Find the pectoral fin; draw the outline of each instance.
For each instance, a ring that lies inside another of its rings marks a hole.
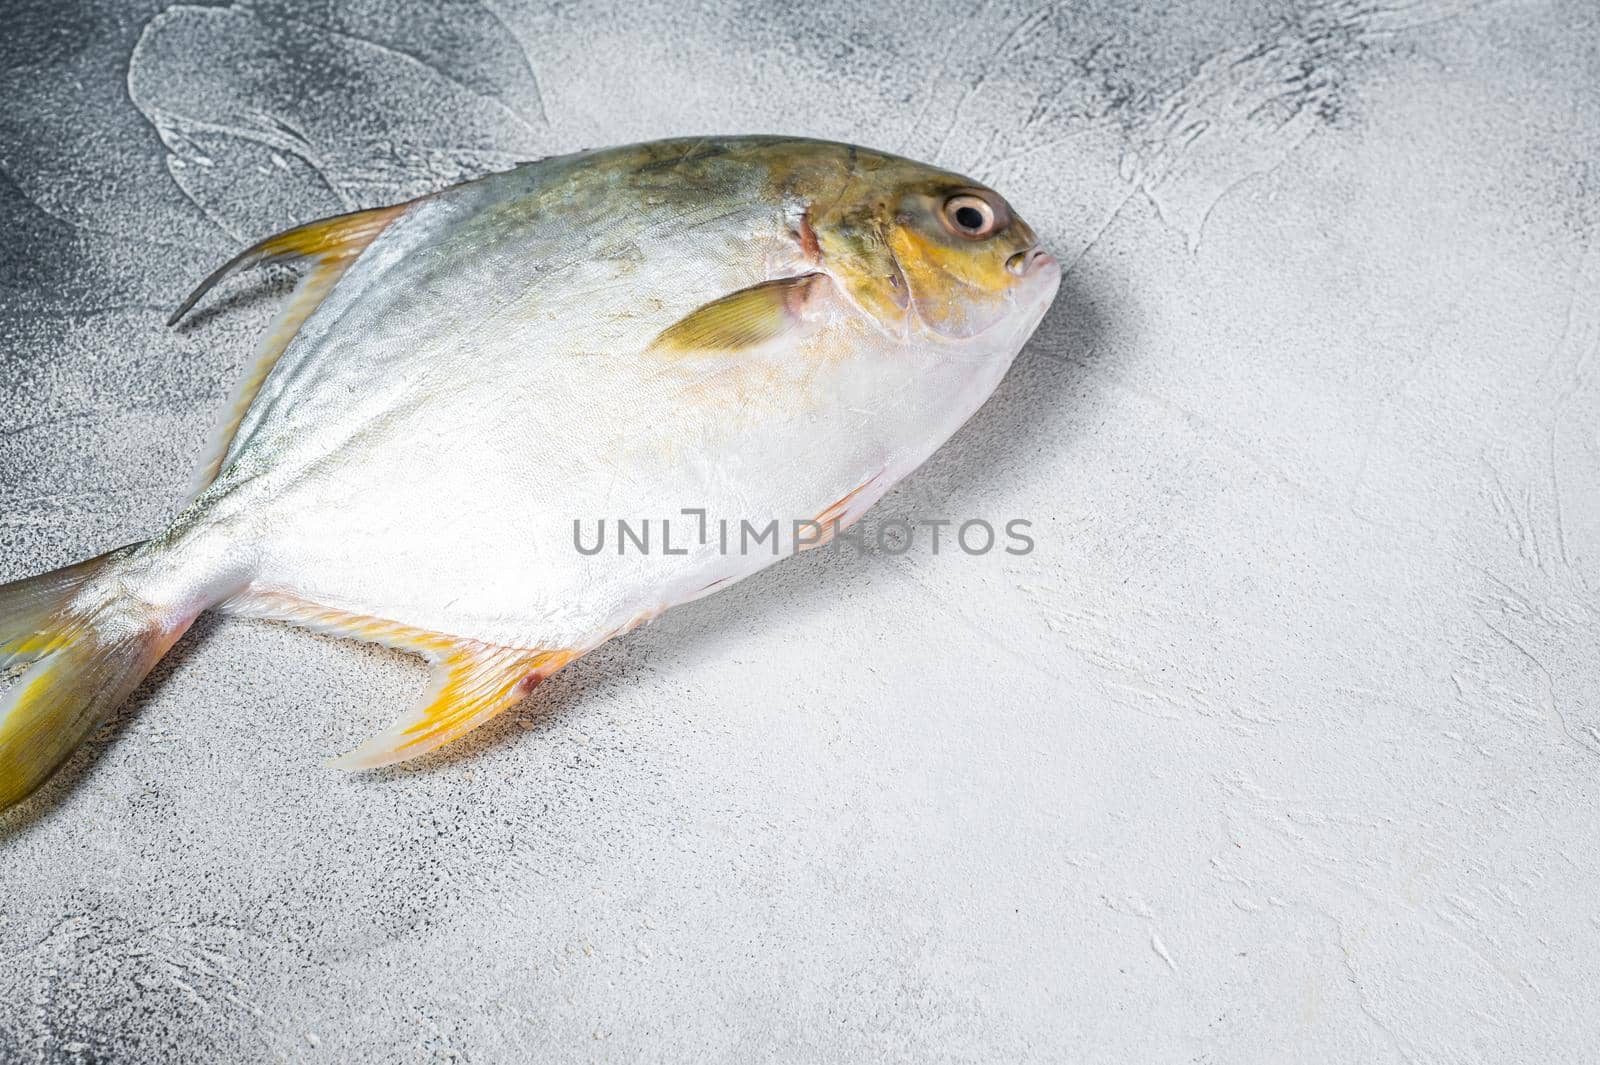
[[[824,275],[813,273],[766,282],[739,290],[703,305],[659,334],[649,350],[670,354],[738,351],[777,339],[803,323],[806,306],[818,286],[827,283]]]

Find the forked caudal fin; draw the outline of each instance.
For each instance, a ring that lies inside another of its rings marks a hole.
[[[193,620],[192,616],[170,617],[150,605],[126,595],[115,580],[105,579],[138,548],[136,544],[67,568],[0,587],[0,674],[22,663],[25,671],[8,689],[0,689],[0,811],[22,801],[47,780],[81,742],[127,698]]]

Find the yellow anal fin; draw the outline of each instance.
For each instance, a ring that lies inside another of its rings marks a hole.
[[[651,344],[650,350],[665,354],[735,352],[776,339],[801,323],[807,304],[819,286],[826,283],[824,275],[813,273],[766,282],[734,292],[703,305],[660,333]]]
[[[412,709],[388,729],[329,764],[336,768],[354,770],[375,768],[413,759],[460,737],[526,697],[538,684],[581,655],[577,650],[507,648],[412,628],[398,623],[313,605],[289,596],[255,594],[228,604],[231,612],[275,619],[313,630],[374,643],[420,655],[433,663],[434,675],[430,689]]]
[[[370,769],[410,760],[460,737],[526,697],[538,684],[578,656],[570,651],[529,651],[465,643],[435,662],[433,684],[417,705],[389,728],[331,763],[332,767],[351,770]]]
[[[178,308],[166,323],[173,326],[214,287],[229,276],[265,262],[313,258],[325,265],[339,264],[347,266],[392,222],[412,204],[402,204],[354,212],[308,223],[267,238],[245,249],[210,274]]]

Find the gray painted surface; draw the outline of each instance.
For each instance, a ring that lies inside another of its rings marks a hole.
[[[1058,305],[989,406],[872,517],[1032,518],[1039,548],[1027,557],[813,552],[605,648],[439,759],[351,779],[321,768],[408,704],[424,675],[412,659],[270,625],[202,620],[129,707],[35,802],[0,821],[0,1060],[156,1062],[258,1060],[1385,1062],[1580,1061],[1598,1057],[1600,610],[1600,17],[1593,3],[1030,5],[555,6],[398,0],[208,7],[11,0],[0,39],[0,579],[18,578],[150,534],[174,511],[215,413],[284,288],[236,287],[180,332],[159,323],[196,278],[247,240],[347,206],[387,202],[525,157],[673,134],[782,131],[861,141],[968,171],[1002,189],[1072,268]]]

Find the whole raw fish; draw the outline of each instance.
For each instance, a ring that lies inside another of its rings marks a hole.
[[[289,258],[312,264],[225,417],[196,497],[158,537],[52,573],[0,587],[0,669],[28,664],[0,701],[0,809],[31,794],[133,689],[203,610],[267,618],[414,651],[434,663],[433,687],[407,716],[335,764],[359,769],[408,759],[456,738],[522,698],[543,678],[620,632],[761,569],[809,541],[791,518],[847,526],[944,442],[989,396],[1055,296],[1060,269],[1001,197],[971,180],[904,159],[842,144],[766,137],[663,141],[541,160],[404,204],[311,223],[256,244],[205,282],[179,316],[220,277],[252,263]],[[578,551],[574,522],[677,517],[671,551]],[[706,523],[778,520],[780,543],[730,551],[684,510]]]

